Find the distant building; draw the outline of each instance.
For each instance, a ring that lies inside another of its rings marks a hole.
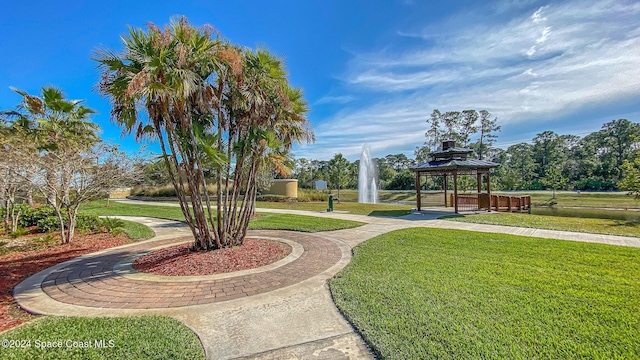
[[[271,185],[270,189],[268,194],[280,195],[292,198],[297,198],[298,183],[298,179],[273,179]]]
[[[314,182],[314,186],[316,190],[326,190],[327,188],[327,182],[323,180],[317,180]]]

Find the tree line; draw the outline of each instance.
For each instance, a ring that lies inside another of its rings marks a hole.
[[[495,162],[501,165],[494,171],[491,179],[493,190],[542,190],[546,189],[561,190],[629,190],[634,182],[633,171],[640,167],[640,160],[636,160],[636,154],[640,147],[640,124],[624,119],[613,120],[602,125],[601,129],[582,137],[575,135],[561,135],[551,131],[545,131],[538,134],[529,142],[522,142],[503,149],[494,146],[500,130],[495,117],[485,110],[472,110],[440,112],[437,108],[426,121],[425,143],[415,149],[413,158],[400,154],[390,154],[376,159],[380,189],[395,190],[407,190],[415,188],[414,174],[408,169],[429,160],[429,153],[438,149],[443,140],[455,140],[458,146],[472,149],[474,158]],[[314,180],[321,179],[328,181],[329,188],[357,188],[359,161],[350,162],[338,153],[330,161],[297,158],[292,177],[298,178],[300,187],[312,188]],[[469,190],[474,188],[474,179],[462,179],[469,182]],[[427,182],[427,186],[438,188],[437,184]],[[639,165],[634,167],[634,159]]]

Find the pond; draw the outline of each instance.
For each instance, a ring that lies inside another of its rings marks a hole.
[[[640,211],[630,210],[611,210],[601,209],[579,208],[544,207],[532,207],[531,214],[552,216],[569,217],[594,218],[603,219],[622,220],[627,221],[640,222]]]

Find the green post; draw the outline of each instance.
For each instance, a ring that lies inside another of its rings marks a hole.
[[[333,194],[329,194],[328,197],[328,207],[327,212],[333,212]]]

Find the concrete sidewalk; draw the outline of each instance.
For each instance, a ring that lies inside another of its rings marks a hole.
[[[97,316],[119,316],[149,314],[161,314],[171,316],[183,322],[199,335],[209,359],[251,358],[256,359],[364,359],[373,357],[362,340],[335,308],[326,281],[349,263],[353,247],[368,239],[393,230],[414,227],[432,227],[531,236],[636,247],[640,247],[640,238],[603,235],[454,222],[436,219],[446,213],[434,210],[398,218],[376,217],[348,214],[260,208],[258,212],[285,213],[360,221],[367,224],[357,228],[309,234],[281,231],[252,231],[249,235],[283,241],[293,246],[292,254],[277,263],[262,268],[236,273],[178,279],[134,272],[130,265],[133,259],[150,250],[188,240],[191,232],[183,223],[143,217],[121,217],[150,226],[157,234],[153,239],[84,256],[50,268],[27,279],[14,289],[14,295],[20,306],[34,313],[57,315]],[[145,203],[161,206],[178,206],[177,204]],[[139,201],[126,200],[122,203],[141,204]]]

